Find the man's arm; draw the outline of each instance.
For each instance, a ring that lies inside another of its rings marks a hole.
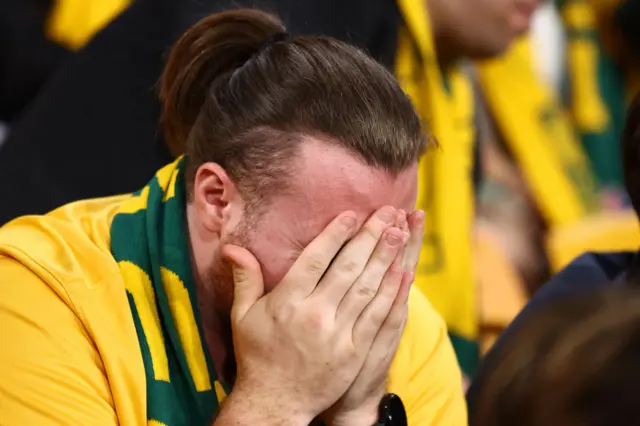
[[[0,257],[0,425],[7,426],[37,425],[41,426],[82,425],[115,426],[119,424],[114,408],[108,381],[98,352],[84,327],[73,311],[54,291],[23,265],[11,259]]]
[[[467,426],[466,408],[462,386],[462,375],[443,320],[423,295],[417,288],[413,288],[409,301],[409,315],[406,328],[390,373],[389,390],[400,395],[405,405],[409,425],[456,426]]]

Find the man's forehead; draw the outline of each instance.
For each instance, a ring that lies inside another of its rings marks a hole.
[[[355,156],[340,148],[329,144],[320,142],[304,144],[296,169],[291,197],[291,207],[298,210],[295,215],[300,218],[300,224],[315,227],[323,227],[344,210],[352,210],[356,212],[360,220],[364,221],[369,215],[382,206],[390,205],[407,210],[411,210],[415,201],[415,187],[417,168],[413,167],[397,176],[382,170],[367,165]]]

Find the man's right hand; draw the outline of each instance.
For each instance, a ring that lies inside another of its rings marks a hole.
[[[393,305],[397,291],[377,291],[400,286],[402,275],[390,268],[396,256],[406,243],[408,234],[394,226],[397,215],[396,209],[385,207],[376,212],[358,231],[354,212],[345,212],[337,218],[305,249],[281,282],[266,296],[259,263],[247,250],[236,246],[224,246],[223,253],[234,265],[235,294],[231,316],[236,360],[238,368],[236,384],[230,398],[228,409],[239,399],[250,403],[239,404],[245,409],[259,411],[264,422],[268,417],[288,420],[291,425],[306,425],[340,398],[353,382],[361,369],[374,339]],[[391,285],[382,285],[390,280],[395,282]]]

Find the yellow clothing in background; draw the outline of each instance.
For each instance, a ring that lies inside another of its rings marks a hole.
[[[536,74],[533,65],[533,57],[528,38],[522,38],[516,42],[503,57],[480,63],[478,67],[479,80],[482,93],[488,104],[489,110],[504,141],[515,160],[543,216],[551,226],[561,226],[571,224],[597,210],[596,188],[591,169],[570,121],[559,100],[550,88],[544,85]]]
[[[473,95],[472,86],[465,76],[455,67],[442,74],[437,61],[426,3],[422,0],[398,0],[407,26],[401,31],[396,60],[396,76],[404,90],[409,94],[429,132],[437,141],[439,147],[425,154],[419,165],[419,189],[417,208],[425,210],[425,236],[415,283],[446,321],[461,367],[467,375],[472,376],[478,361],[478,319],[474,270],[472,260],[472,231],[474,216],[473,149],[475,137]]]
[[[87,43],[91,37],[105,26],[131,3],[131,0],[55,0],[53,9],[47,27],[47,32],[50,39],[73,50],[77,50]]]
[[[141,426],[147,423],[144,365],[121,273],[110,251],[110,225],[115,213],[128,196],[121,196],[72,203],[45,216],[22,217],[0,229],[0,341],[4,342],[0,357],[0,425],[7,426],[100,425]],[[389,378],[389,390],[401,396],[407,408],[410,425],[462,426],[468,424],[460,372],[442,320],[419,291],[413,291],[410,298],[410,316]]]

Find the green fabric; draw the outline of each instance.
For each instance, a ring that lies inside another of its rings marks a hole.
[[[137,266],[140,280],[148,278],[151,282],[155,296],[145,302],[155,305],[167,356],[170,381],[156,380],[148,338],[145,334],[139,311],[130,288],[141,283],[126,282],[131,277],[123,273],[133,319],[138,336],[146,375],[147,395],[147,419],[169,426],[209,426],[219,406],[215,387],[216,375],[204,339],[200,339],[202,332],[190,259],[190,253],[186,228],[184,179],[181,167],[184,161],[180,160],[159,172],[144,189],[134,194],[129,202],[123,204],[124,210],[114,216],[111,228],[111,251],[120,266],[129,262]],[[188,293],[199,335],[190,343],[200,346],[204,354],[211,384],[210,389],[198,392],[187,361],[185,350],[192,351],[194,346],[186,349],[182,346],[178,330],[180,326],[179,319],[173,317],[160,268],[166,269],[177,275]],[[176,194],[164,201],[167,193],[174,190]],[[131,205],[143,206],[138,210],[132,213]],[[167,181],[166,176],[173,177]]]
[[[592,132],[585,130],[577,129],[581,141],[590,162],[599,187],[623,188],[624,184],[622,174],[620,149],[619,144],[625,117],[626,110],[627,90],[623,76],[617,66],[606,51],[597,28],[576,29],[569,27],[566,33],[568,41],[567,46],[571,50],[571,41],[579,40],[588,42],[593,44],[597,50],[598,56],[596,65],[597,79],[597,90],[604,105],[609,119],[608,125],[601,132]],[[570,2],[566,0],[557,0],[556,4],[560,10]],[[581,72],[581,70],[569,70],[567,77],[567,83],[571,82],[573,72]],[[569,92],[569,97],[573,96]]]
[[[473,378],[476,372],[480,360],[478,343],[474,340],[470,340],[450,332],[449,336],[460,366],[463,373],[469,378]]]
[[[597,70],[599,92],[606,108],[610,119],[609,125],[602,132],[596,133],[583,132],[580,134],[584,148],[591,162],[595,174],[601,186],[623,188],[624,184],[622,175],[620,146],[619,141],[623,130],[626,106],[626,89],[623,78],[616,65],[606,53],[601,42],[596,40],[599,51]]]

